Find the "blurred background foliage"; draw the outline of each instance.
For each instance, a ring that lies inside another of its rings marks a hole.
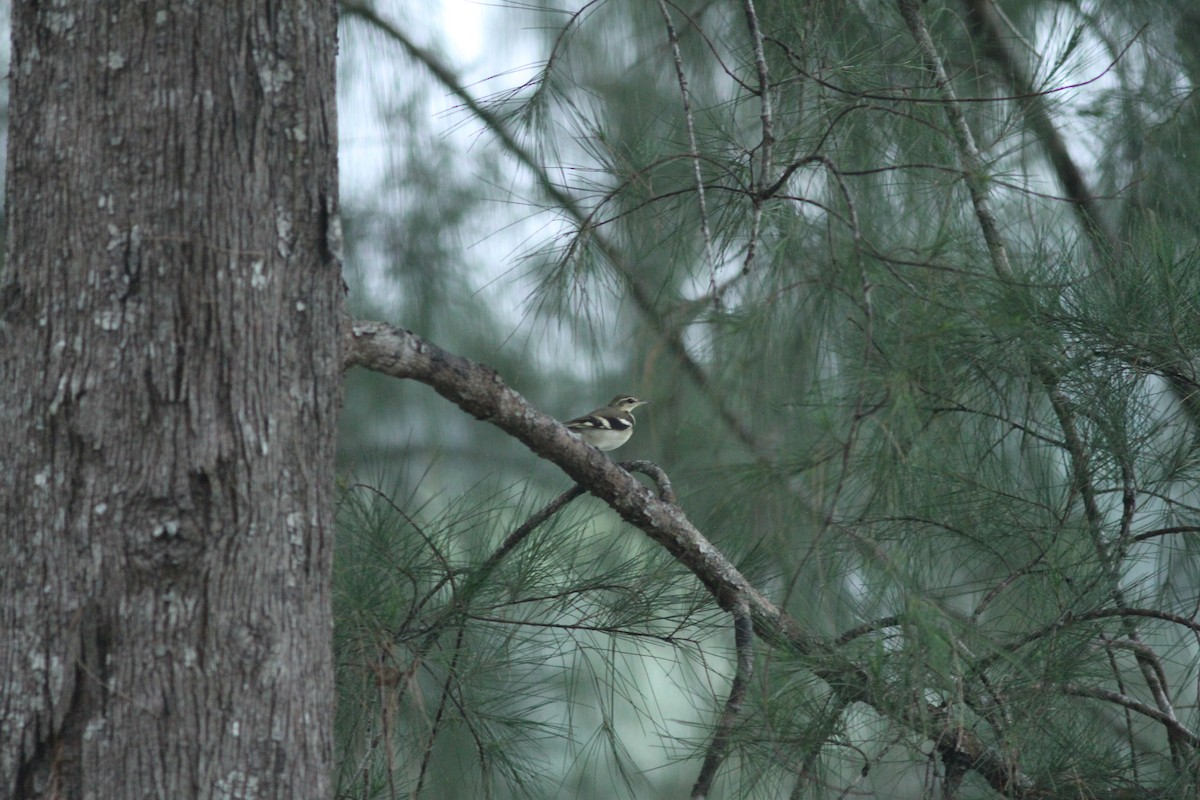
[[[536,2],[425,8],[381,2],[343,4],[340,127],[351,313],[407,326],[449,350],[488,364],[540,409],[567,419],[626,391],[650,400],[620,458],[651,458],[670,474],[684,511],[769,596],[830,645],[829,654],[802,658],[758,644],[753,682],[712,797],[1196,797],[1200,498],[1196,490],[1200,312],[1197,87],[1200,11],[1183,2],[929,1],[920,6],[982,155],[983,182],[1012,268],[1003,274],[984,241],[947,114],[897,6],[879,2]],[[577,499],[497,560],[500,543],[570,482],[528,451],[419,386],[356,371],[348,376],[343,425],[337,595],[340,797],[682,797],[695,781],[733,674],[732,624],[687,572],[591,498]],[[976,736],[1020,778],[1006,789],[936,758],[930,736],[948,718]],[[879,690],[872,703],[843,704],[819,674],[852,662]],[[460,60],[472,28],[484,37],[468,64]]]

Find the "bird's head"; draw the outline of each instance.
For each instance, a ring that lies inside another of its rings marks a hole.
[[[609,404],[612,407],[622,411],[629,412],[638,407],[647,404],[648,401],[641,400],[631,395],[618,395],[611,400]]]

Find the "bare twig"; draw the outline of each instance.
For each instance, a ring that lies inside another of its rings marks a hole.
[[[925,61],[926,68],[933,76],[935,84],[943,101],[942,106],[952,128],[967,187],[974,207],[976,218],[984,238],[995,271],[1002,280],[1011,280],[1013,276],[1009,259],[989,197],[982,158],[972,132],[920,10],[920,0],[898,0],[899,9]]]
[[[749,615],[749,609],[743,604],[738,604],[733,611],[736,658],[736,669],[724,707],[716,726],[713,737],[700,771],[691,793],[693,800],[705,799],[711,791],[716,774],[728,751],[733,728],[740,713],[753,671],[754,661],[753,628]]]
[[[1097,687],[1083,687],[1072,684],[1064,684],[1057,688],[1064,694],[1102,700],[1112,703],[1159,722],[1175,737],[1194,748],[1200,748],[1200,736],[1186,728],[1173,717],[1155,708],[1140,702],[1121,693]]]
[[[1137,781],[1138,771],[1138,762],[1135,736],[1136,732],[1133,723],[1133,712],[1127,708],[1123,710],[1125,724],[1125,732],[1130,760],[1130,773]],[[1105,652],[1110,671],[1120,693],[1124,695],[1126,691],[1123,677],[1116,658],[1115,648],[1106,645]],[[1100,637],[1107,645],[1111,640],[1102,633]]]
[[[448,703],[452,698],[452,692],[457,675],[456,671],[465,635],[465,626],[460,624],[454,648],[454,653],[447,670],[440,695],[437,709],[425,745],[415,787],[411,797],[419,797],[431,762],[434,744],[441,729],[441,725]]]
[[[1200,533],[1200,526],[1190,525],[1176,526],[1162,528],[1144,532],[1133,537],[1133,541],[1139,542],[1162,536],[1173,535],[1184,533]]]
[[[701,160],[698,147],[687,79],[682,60],[678,37],[665,0],[658,0],[658,6],[664,20],[671,49],[682,102],[697,195],[705,254],[710,277],[710,290],[715,304],[719,297],[716,291],[716,265],[708,216],[703,176],[701,170]]]
[[[677,499],[670,480],[666,472],[653,462],[645,460],[636,460],[627,462],[621,462],[621,466],[630,472],[642,472],[654,480],[659,490],[659,497],[664,503],[677,504]]]
[[[844,645],[862,636],[889,628],[897,627],[904,624],[904,618],[898,615],[889,615],[879,619],[866,622],[845,631],[835,639],[835,644]]]
[[[743,0],[742,4],[756,67],[758,82],[757,91],[760,101],[760,114],[762,133],[762,139],[760,147],[760,166],[758,184],[760,190],[767,185],[773,170],[773,148],[775,140],[770,78],[763,45],[764,39],[759,23],[753,0]]]
[[[763,45],[763,38],[753,0],[743,0],[743,8],[756,67],[758,82],[756,93],[759,97],[762,136],[759,148],[759,173],[757,179],[753,179],[755,190],[752,199],[751,226],[746,254],[743,264],[742,275],[748,274],[757,251],[766,197],[765,190],[770,183],[773,170],[774,130],[770,78]]]
[[[990,0],[968,0],[966,4],[970,21],[984,42],[984,51],[1000,68],[1018,100],[1030,126],[1040,142],[1090,242],[1101,259],[1108,259],[1116,253],[1119,245],[1117,237],[1106,226],[1082,171],[1072,157],[1062,136],[1052,120],[1044,94],[1033,89],[1032,82],[1016,56],[1006,44],[1007,38],[997,18],[999,11]]]

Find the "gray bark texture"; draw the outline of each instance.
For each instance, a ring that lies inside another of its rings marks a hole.
[[[333,694],[330,591],[335,430],[340,397],[342,292],[337,214],[335,70],[337,12],[333,0],[190,2],[183,0],[18,0],[14,5],[7,199],[7,255],[0,281],[0,798],[329,798]]]

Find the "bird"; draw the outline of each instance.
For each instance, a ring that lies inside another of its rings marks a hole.
[[[567,428],[589,444],[602,451],[608,451],[618,448],[630,439],[636,422],[631,410],[648,403],[631,395],[621,394],[614,397],[607,405],[564,423]]]

